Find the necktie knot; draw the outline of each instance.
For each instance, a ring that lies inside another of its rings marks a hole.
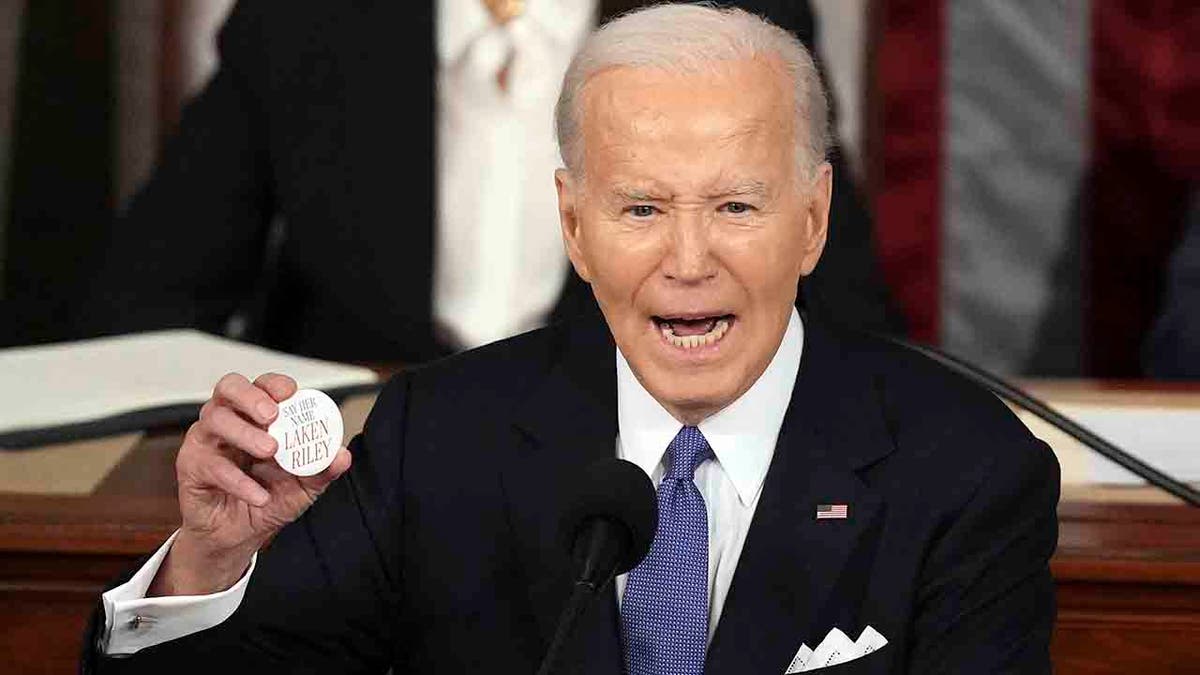
[[[678,480],[684,479],[689,480],[693,478],[695,469],[704,461],[712,456],[710,445],[696,426],[683,426],[668,447],[668,464],[665,479]]]

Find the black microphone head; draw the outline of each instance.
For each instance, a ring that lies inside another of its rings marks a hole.
[[[657,497],[652,482],[643,470],[631,462],[614,458],[607,458],[588,465],[574,477],[573,482],[564,486],[565,503],[559,527],[560,541],[569,554],[576,556],[580,537],[592,522],[605,521],[617,526],[627,535],[627,545],[622,546],[617,558],[615,574],[621,574],[635,567],[648,553],[656,531],[658,519]]]

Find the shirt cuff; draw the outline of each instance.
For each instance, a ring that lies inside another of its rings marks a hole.
[[[179,532],[177,530],[127,582],[110,590],[102,595],[105,617],[105,627],[99,644],[104,654],[111,656],[130,655],[142,649],[198,632],[218,625],[234,613],[240,604],[257,559],[257,552],[253,555],[248,569],[231,588],[214,594],[194,596],[176,596],[145,598],[146,592]]]

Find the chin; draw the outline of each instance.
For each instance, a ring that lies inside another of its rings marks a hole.
[[[741,394],[736,373],[728,371],[728,366],[719,370],[658,366],[646,378],[646,389],[676,417],[685,416],[690,418],[682,421],[693,424],[727,406]]]

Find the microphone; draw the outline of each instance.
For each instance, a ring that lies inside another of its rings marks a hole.
[[[893,344],[924,355],[945,368],[989,390],[994,394],[1029,411],[1043,420],[1071,436],[1087,447],[1160,489],[1195,507],[1200,507],[1200,491],[1142,461],[1135,456],[1111,443],[1088,429],[1059,413],[1037,398],[985,370],[928,345],[918,345],[896,337],[876,334],[881,338]]]
[[[591,600],[607,587],[614,577],[635,567],[648,553],[656,531],[658,517],[656,493],[647,474],[632,462],[609,458],[589,464],[564,489],[567,499],[559,524],[558,538],[574,562],[575,582],[570,596],[559,618],[554,637],[538,670],[538,675],[549,675],[557,670],[564,646]]]

